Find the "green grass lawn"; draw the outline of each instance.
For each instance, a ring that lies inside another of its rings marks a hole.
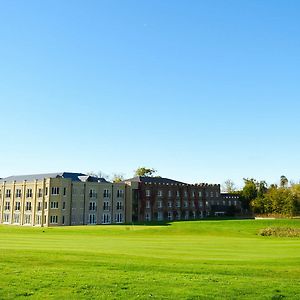
[[[39,228],[0,226],[0,299],[28,298],[35,299],[225,299],[300,299],[300,238],[286,238],[264,237],[257,235],[259,229],[269,226],[286,226],[300,228],[300,220],[224,220],[214,221],[173,222],[166,226],[100,226]]]

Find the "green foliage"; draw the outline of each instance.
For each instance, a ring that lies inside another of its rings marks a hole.
[[[166,226],[133,226],[129,225],[95,226],[78,226],[50,228],[36,228],[5,226],[0,226],[0,299],[53,299],[219,299],[274,299],[280,295],[290,299],[300,299],[299,278],[300,274],[299,263],[300,238],[289,239],[272,237],[266,238],[256,234],[260,229],[270,227],[279,227],[300,228],[300,220],[266,220],[220,221],[211,221],[174,222]]]
[[[152,168],[140,167],[136,169],[135,172],[135,176],[153,176],[153,174],[157,172],[156,170]]]
[[[112,182],[117,183],[122,182],[124,180],[124,176],[121,174],[113,174],[112,178]]]

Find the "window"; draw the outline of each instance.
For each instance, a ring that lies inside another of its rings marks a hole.
[[[151,221],[150,213],[146,213],[145,217],[145,221]]]
[[[58,209],[58,202],[56,201],[51,201],[50,204],[50,208],[53,209]]]
[[[27,201],[25,206],[25,210],[27,211],[31,211],[32,206],[31,202]]]
[[[209,197],[209,194],[207,190],[206,193],[206,197]]]
[[[37,211],[41,211],[42,209],[42,202],[39,201],[37,207]]]
[[[31,224],[31,214],[26,214],[24,215],[25,219],[24,217],[24,223],[27,224]]]
[[[194,211],[192,212],[193,218],[194,219],[196,219],[196,212]]]
[[[16,202],[15,203],[15,210],[18,211],[20,210],[20,204],[22,204],[18,201]]]
[[[162,194],[162,190],[158,190],[158,194],[156,194],[160,197],[162,197],[163,193]]]
[[[199,203],[199,207],[202,207],[203,206],[203,202],[201,201],[197,202]]]
[[[171,208],[172,208],[172,202],[170,201],[168,201],[168,207]]]
[[[184,197],[188,197],[188,195],[187,191],[184,191]]]
[[[191,201],[191,207],[194,208],[195,206],[195,202],[193,201]]]
[[[173,215],[171,211],[168,211],[168,220],[172,220],[173,219]]]
[[[41,215],[37,215],[36,218],[36,223],[37,225],[41,225],[42,217]]]
[[[123,206],[121,201],[118,201],[116,207],[117,210],[119,210],[123,209]]]
[[[176,201],[176,207],[179,208],[181,207],[181,203],[178,199],[178,201]]]
[[[123,198],[124,196],[124,190],[117,190],[117,197],[119,198]]]
[[[91,211],[95,211],[96,209],[96,202],[89,202],[89,210]]]
[[[63,196],[66,196],[66,187],[64,187],[63,190]]]
[[[103,204],[103,210],[109,210],[110,209],[109,204],[109,202],[108,201],[104,201]]]
[[[63,202],[62,205],[62,209],[65,209],[66,206],[66,202]]]
[[[192,198],[196,197],[195,196],[195,192],[193,190],[192,192]]]
[[[217,192],[215,192],[215,196],[218,198],[219,197],[219,193]]]
[[[184,201],[184,207],[187,208],[188,206],[188,201]]]
[[[184,216],[185,220],[187,220],[189,219],[189,212],[187,211],[185,211],[185,218]]]
[[[172,191],[170,189],[168,192],[168,197],[172,197]]]
[[[16,223],[20,223],[20,214],[18,213],[16,214],[14,214],[13,222]]]
[[[89,214],[89,224],[96,224],[96,215],[94,214]]]
[[[32,198],[32,189],[27,189],[26,194],[27,199],[28,198]]]
[[[46,187],[45,192],[46,197],[48,194],[48,187]]]
[[[52,187],[51,190],[51,195],[59,195],[59,187]]]
[[[115,215],[115,219],[116,223],[122,223],[123,222],[123,218],[122,213],[118,213]]]
[[[10,215],[8,214],[4,214],[4,218],[3,222],[5,223],[9,223]]]
[[[62,219],[62,225],[65,225],[65,216],[63,214]]]
[[[238,205],[237,204],[237,201],[234,201],[234,206]]]
[[[11,202],[7,201],[5,203],[5,210],[10,210],[10,203]]]
[[[157,203],[157,207],[160,208],[162,208],[162,201],[158,201]]]
[[[160,210],[157,214],[157,219],[158,221],[162,221],[163,219],[163,214]]]
[[[109,224],[111,222],[110,219],[110,214],[103,214],[102,219],[102,223],[105,224]]]
[[[16,198],[20,198],[21,196],[21,189],[16,189]]]
[[[11,196],[11,190],[9,189],[7,189],[5,194],[6,198],[10,198]]]
[[[45,202],[44,205],[45,209],[47,209],[47,202]]]
[[[150,201],[146,201],[146,208],[149,209],[150,207]]]
[[[212,190],[210,193],[210,197],[214,197],[214,194]]]
[[[231,206],[231,200],[229,200],[228,203],[229,206]]]
[[[225,207],[226,203],[225,200],[223,200],[223,204]]]
[[[90,189],[89,193],[89,197],[92,198],[97,198],[97,194],[95,190],[94,189]]]
[[[176,217],[177,220],[180,220],[181,218],[181,213],[182,212],[178,211]]]
[[[38,190],[38,196],[40,199],[43,195],[42,190],[40,187]]]
[[[50,223],[53,224],[57,224],[58,222],[58,216],[50,216]]]
[[[200,190],[198,193],[199,198],[200,197],[202,197],[202,192]]]
[[[151,193],[150,190],[146,190],[146,197],[150,197]]]
[[[180,192],[178,191],[176,191],[176,197],[180,197]]]
[[[108,198],[109,196],[109,190],[108,189],[104,189],[103,196],[103,197]]]

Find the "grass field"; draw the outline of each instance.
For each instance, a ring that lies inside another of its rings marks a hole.
[[[157,299],[300,299],[300,238],[286,238],[264,237],[257,234],[259,229],[269,226],[286,226],[300,228],[300,220],[225,220],[215,221],[174,222],[164,226],[100,226],[39,228],[0,226],[0,299]]]

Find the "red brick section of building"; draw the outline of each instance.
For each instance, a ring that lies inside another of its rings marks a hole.
[[[166,178],[156,177],[144,177],[140,176],[125,180],[126,183],[130,183],[133,189],[132,200],[132,222],[179,220],[200,219],[210,214],[211,207],[211,202],[221,200],[220,189],[220,184],[189,184]]]

